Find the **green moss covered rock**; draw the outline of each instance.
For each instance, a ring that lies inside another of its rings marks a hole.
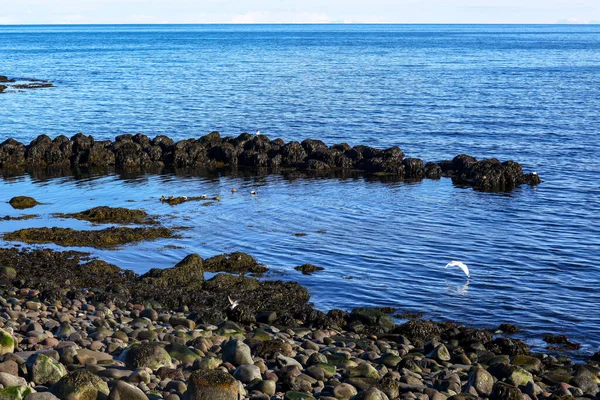
[[[126,366],[131,369],[136,369],[146,367],[151,369],[154,371],[161,367],[171,367],[171,357],[167,351],[160,344],[154,343],[133,344],[127,351],[125,358]]]
[[[84,369],[79,369],[70,373],[57,382],[51,389],[51,393],[53,394],[62,400],[96,400],[98,396],[98,393],[108,396],[109,394],[109,389],[107,384],[99,377]]]
[[[183,400],[238,400],[239,396],[239,389],[238,382],[229,373],[219,370],[199,370],[192,373],[188,380],[188,388],[184,395]]]
[[[17,196],[12,198],[9,202],[9,203],[13,208],[18,209],[25,209],[34,207],[40,203],[35,200],[34,198],[26,196]]]
[[[61,363],[46,355],[38,353],[31,356],[27,361],[27,367],[29,374],[30,380],[39,385],[52,385],[59,381],[64,376],[67,374],[67,370]]]
[[[15,344],[13,337],[7,332],[1,329],[0,330],[0,355],[14,352],[14,348]]]
[[[27,386],[10,386],[0,390],[0,400],[22,400],[28,395],[35,392],[35,390]]]

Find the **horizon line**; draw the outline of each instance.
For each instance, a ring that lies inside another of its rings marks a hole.
[[[516,22],[498,22],[494,23],[486,22],[277,22],[255,23],[218,22],[180,23],[176,22],[154,23],[58,23],[0,23],[0,26],[108,26],[115,25],[128,26],[132,25],[137,26],[143,26],[154,25],[158,26],[171,25],[222,25],[241,26],[245,25],[249,26],[254,25],[327,25],[516,25],[567,25],[572,26],[599,25],[600,21],[591,21],[584,23],[552,22],[534,22],[530,23]]]

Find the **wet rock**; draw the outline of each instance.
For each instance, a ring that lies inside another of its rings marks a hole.
[[[68,374],[51,387],[50,392],[62,400],[96,400],[99,393],[108,396],[109,392],[108,385],[99,377],[84,369],[78,369]]]
[[[9,203],[13,208],[18,209],[23,209],[32,208],[39,204],[34,198],[26,196],[17,196],[10,199]]]
[[[69,228],[55,228],[33,228],[23,229],[5,234],[4,237],[5,240],[42,244],[47,243],[52,243],[64,246],[80,246],[100,248],[111,248],[129,243],[160,238],[169,238],[174,237],[173,231],[166,228],[136,228],[114,227],[98,230],[76,230]]]
[[[184,395],[183,400],[238,400],[239,393],[237,381],[229,374],[220,370],[198,370],[191,374],[188,381],[188,388]]]
[[[260,264],[251,256],[242,252],[234,252],[228,254],[218,255],[205,260],[204,265],[204,269],[208,272],[218,272],[241,273],[263,273],[269,270],[261,264]]]
[[[303,273],[304,274],[309,275],[312,273],[324,270],[324,268],[310,264],[306,263],[308,264],[302,264],[304,265],[294,267],[294,269]]]
[[[0,144],[0,168],[10,169],[14,169],[25,166],[25,157],[26,147],[21,143],[13,139],[9,138]]]
[[[164,269],[160,269],[156,268],[152,269],[141,277],[142,279],[152,283],[154,285],[173,288],[174,287],[194,285],[202,285],[204,278],[204,264],[202,258],[197,254],[190,254],[172,268]]]
[[[428,340],[434,338],[440,337],[442,331],[440,327],[435,322],[417,319],[406,322],[399,326],[394,329],[394,333],[398,333],[404,335],[410,339]]]
[[[153,223],[146,212],[142,210],[136,210],[118,207],[116,208],[105,206],[99,206],[78,213],[66,214],[56,214],[57,217],[64,218],[73,218],[98,223],[132,224],[138,224]]]
[[[368,308],[358,308],[353,310],[350,314],[349,318],[350,322],[355,321],[359,321],[371,327],[379,327],[382,332],[388,332],[394,329],[395,325],[392,318],[388,315],[376,309]]]
[[[521,331],[518,327],[512,324],[504,323],[498,327],[498,330],[502,331],[504,333],[508,334],[512,334],[517,333]]]
[[[132,345],[128,350],[125,357],[126,367],[132,369],[145,368],[149,368],[154,371],[162,367],[171,367],[171,358],[169,354],[160,344],[152,343],[143,343]]]

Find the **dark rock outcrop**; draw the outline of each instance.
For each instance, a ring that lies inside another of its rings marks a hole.
[[[118,136],[114,141],[97,141],[92,137],[79,133],[69,139],[62,135],[53,140],[42,134],[28,145],[9,139],[0,144],[0,172],[21,171],[52,167],[56,168],[113,167],[121,171],[154,171],[162,168],[211,169],[243,167],[257,169],[263,172],[286,173],[303,171],[309,174],[322,174],[334,171],[351,171],[373,176],[405,180],[438,179],[443,176],[449,176],[458,184],[472,187],[484,191],[509,191],[522,184],[538,185],[541,181],[536,173],[524,174],[520,164],[512,161],[501,162],[496,159],[479,160],[464,154],[440,163],[428,162],[415,158],[407,158],[398,146],[382,150],[362,145],[352,147],[345,143],[328,146],[320,140],[306,139],[301,142],[293,141],[286,143],[279,139],[272,140],[263,135],[253,136],[245,133],[235,137],[223,137],[216,131],[197,139],[188,139],[175,142],[165,136],[158,136],[153,139],[141,134],[132,135],[128,134]]]

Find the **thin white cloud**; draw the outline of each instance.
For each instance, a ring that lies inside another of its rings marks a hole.
[[[271,12],[253,11],[243,14],[236,15],[228,22],[235,24],[260,24],[283,23],[329,23],[333,20],[325,13],[297,12]]]

